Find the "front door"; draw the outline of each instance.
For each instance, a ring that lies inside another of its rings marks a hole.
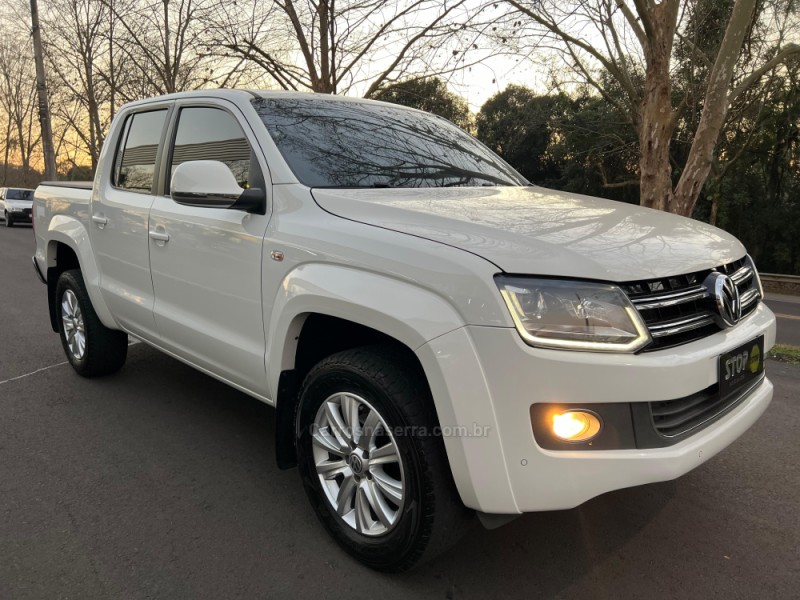
[[[238,210],[186,206],[174,203],[166,189],[164,194],[156,197],[150,215],[150,261],[155,297],[154,314],[162,345],[168,350],[236,385],[261,395],[266,393],[264,356],[265,346],[261,288],[262,244],[270,215],[251,214]],[[252,134],[235,107],[221,103],[216,105],[205,102],[202,106],[186,103],[177,105],[166,181],[181,162],[193,160],[214,160],[226,163],[242,187],[263,187],[270,192],[263,176],[266,166],[259,164]]]

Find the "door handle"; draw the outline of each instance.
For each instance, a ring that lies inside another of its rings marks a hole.
[[[108,223],[108,219],[105,217],[101,215],[95,214],[96,215],[92,215],[92,220],[101,230]]]
[[[154,240],[158,242],[168,242],[170,238],[169,234],[165,232],[161,232],[156,230],[149,230],[149,237]]]

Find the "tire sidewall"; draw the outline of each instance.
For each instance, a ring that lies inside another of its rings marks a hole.
[[[398,430],[411,431],[409,424],[383,389],[361,373],[342,365],[332,365],[311,374],[303,387],[297,413],[298,433],[298,464],[304,486],[317,515],[333,537],[352,555],[373,568],[392,570],[394,565],[404,557],[415,552],[415,545],[419,543],[421,531],[426,525],[424,516],[426,512],[423,502],[426,496],[425,465],[414,439],[407,435],[398,435]],[[355,531],[338,516],[325,495],[317,476],[312,449],[311,426],[323,401],[337,392],[349,392],[362,397],[378,411],[394,434],[403,465],[406,498],[399,523],[388,533],[378,536],[365,536]]]

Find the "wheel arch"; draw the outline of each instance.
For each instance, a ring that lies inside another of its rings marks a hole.
[[[111,328],[117,328],[115,321],[102,296],[99,285],[100,277],[96,261],[91,248],[88,231],[78,219],[64,215],[53,216],[48,229],[45,259],[47,285],[48,289],[48,303],[52,330],[57,331],[57,313],[55,303],[55,290],[58,278],[62,272],[71,269],[80,269],[93,307],[104,326]]]
[[[415,351],[428,341],[464,325],[460,316],[451,304],[433,292],[411,283],[349,267],[314,264],[301,266],[289,274],[280,287],[271,312],[273,318],[268,327],[268,378],[276,407],[276,454],[280,468],[289,468],[295,465],[295,443],[294,420],[299,388],[306,373],[320,360],[336,352],[374,343],[393,344],[412,357],[427,381],[425,369]]]

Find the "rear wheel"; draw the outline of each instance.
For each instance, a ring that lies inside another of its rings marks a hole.
[[[13,219],[10,214],[6,211],[4,214],[5,223],[5,227],[13,227]]]
[[[82,376],[89,377],[109,374],[117,371],[123,366],[127,355],[128,339],[125,333],[105,327],[99,319],[92,306],[80,270],[69,270],[61,273],[56,286],[56,296],[59,331],[63,347],[69,361],[75,370]]]
[[[309,374],[303,384],[297,418],[300,425],[297,447],[299,466],[305,489],[317,514],[329,532],[346,551],[368,566],[383,571],[401,571],[439,554],[460,537],[472,515],[462,504],[455,489],[441,438],[436,429],[437,423],[428,388],[419,368],[402,352],[390,346],[370,346],[338,353],[320,362]]]

